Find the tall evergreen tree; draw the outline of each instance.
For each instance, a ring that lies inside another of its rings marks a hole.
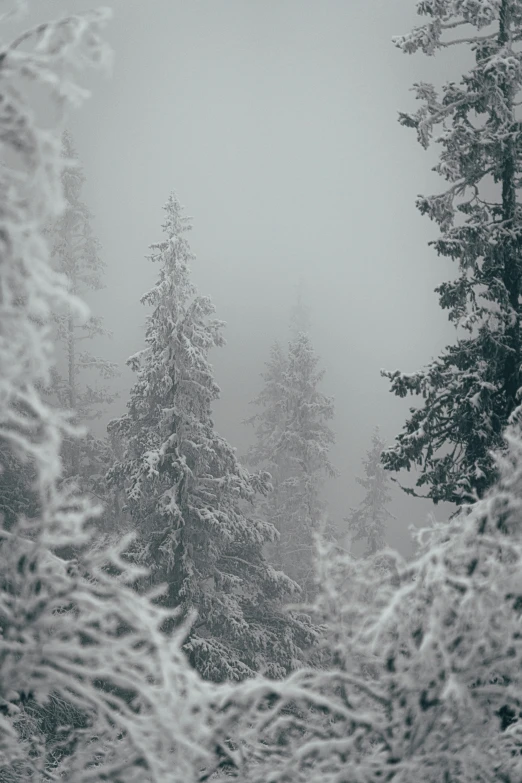
[[[284,574],[273,569],[263,558],[262,547],[278,535],[272,525],[257,518],[252,508],[254,498],[269,488],[266,474],[250,475],[237,460],[233,448],[215,432],[210,407],[219,394],[208,357],[210,349],[223,345],[222,323],[212,318],[215,309],[209,299],[199,295],[190,278],[190,264],[193,258],[186,236],[191,226],[174,194],[166,203],[165,240],[152,246],[151,260],[159,265],[158,282],[141,300],[153,308],[146,331],[146,348],[128,361],[139,377],[131,392],[127,414],[108,425],[112,435],[120,441],[121,458],[110,471],[110,484],[124,488],[130,513],[142,546],[135,556],[152,568],[153,582],[168,582],[167,604],[178,607],[182,617],[195,608],[199,616],[184,647],[193,665],[209,680],[241,679],[261,669],[277,678],[302,661],[302,650],[313,641],[315,632],[306,616],[285,614],[282,601],[298,587]]]
[[[51,391],[62,408],[72,412],[74,422],[84,425],[101,415],[103,405],[112,402],[115,396],[103,382],[117,374],[116,364],[99,357],[84,346],[99,336],[108,335],[101,317],[90,315],[86,320],[81,318],[70,308],[54,315],[58,360],[53,372]],[[62,156],[65,160],[61,178],[66,208],[48,231],[51,247],[51,254],[56,270],[66,276],[70,292],[74,295],[84,297],[91,292],[102,289],[105,264],[100,255],[100,245],[93,233],[91,224],[92,214],[80,197],[85,178],[70,131],[64,131],[62,137]],[[63,457],[66,476],[77,478],[84,484],[91,475],[105,472],[108,467],[102,465],[108,449],[90,433],[87,439],[69,438],[64,443]]]
[[[46,107],[45,117],[61,117],[72,98],[82,94],[74,79],[74,70],[104,63],[107,50],[100,33],[109,13],[102,11],[42,23],[1,46],[0,93],[0,246],[0,468],[6,455],[32,467],[33,491],[39,502],[29,521],[24,510],[14,510],[8,525],[0,512],[0,779],[6,783],[59,780],[77,783],[194,781],[209,755],[200,741],[206,735],[205,694],[179,649],[181,638],[169,639],[160,631],[166,612],[130,588],[138,571],[124,563],[116,551],[89,552],[85,545],[92,535],[90,521],[97,510],[69,484],[60,481],[60,449],[62,435],[70,430],[65,413],[45,402],[41,390],[49,385],[52,347],[48,325],[52,313],[62,306],[83,310],[51,267],[43,228],[59,213],[62,206],[59,131],[48,120],[43,127],[33,106],[36,86],[39,108]],[[77,568],[54,555],[52,551],[72,544],[80,549]],[[81,724],[72,725],[70,714],[81,715]]]
[[[381,456],[386,443],[381,437],[377,426],[372,436],[371,447],[363,461],[364,477],[355,479],[365,490],[365,495],[357,509],[353,509],[347,519],[349,530],[353,541],[366,540],[366,556],[374,555],[385,547],[386,523],[393,516],[386,506],[391,501],[390,486],[390,481],[381,461]]]
[[[481,496],[496,477],[491,451],[502,447],[502,433],[520,402],[522,352],[520,330],[521,303],[521,209],[518,196],[521,175],[522,127],[516,116],[522,82],[522,56],[518,43],[522,37],[522,2],[518,0],[493,0],[466,3],[453,0],[425,0],[417,3],[417,12],[430,20],[394,42],[406,54],[422,50],[427,56],[459,44],[473,51],[474,65],[459,81],[444,84],[440,97],[432,84],[416,83],[415,93],[423,105],[415,114],[400,113],[401,125],[416,128],[419,141],[427,149],[437,129],[442,152],[435,169],[450,185],[442,194],[418,198],[417,207],[439,225],[442,236],[432,243],[439,254],[458,262],[458,275],[437,288],[441,307],[448,311],[449,320],[470,336],[461,336],[425,369],[415,373],[383,372],[391,381],[391,390],[399,396],[422,395],[423,407],[410,409],[411,415],[394,446],[383,454],[384,465],[392,471],[419,466],[418,487],[426,486],[429,499],[459,503],[473,495]],[[477,35],[470,28],[485,32]]]
[[[314,587],[314,534],[321,526],[326,512],[320,496],[325,476],[335,476],[336,472],[329,459],[329,449],[335,437],[327,423],[334,415],[333,400],[317,390],[325,372],[317,369],[319,361],[308,334],[298,331],[289,344],[287,357],[277,343],[272,347],[270,360],[264,375],[265,386],[253,403],[262,409],[248,421],[256,427],[256,442],[249,451],[248,458],[251,465],[267,468],[272,477],[273,488],[264,505],[266,519],[276,527],[281,537],[268,551],[269,558],[293,578],[303,589],[305,598],[311,597]],[[301,323],[303,311],[301,306],[295,315]]]

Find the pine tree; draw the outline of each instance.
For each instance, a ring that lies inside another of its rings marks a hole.
[[[366,491],[365,496],[357,508],[352,510],[347,520],[351,538],[355,541],[366,539],[366,556],[372,556],[385,547],[386,523],[393,516],[386,507],[391,499],[389,478],[381,462],[381,456],[386,442],[380,437],[379,428],[376,427],[372,436],[371,447],[363,461],[364,477],[355,479]]]
[[[275,526],[281,535],[279,541],[268,550],[270,559],[292,577],[301,586],[305,600],[312,595],[314,588],[314,533],[320,529],[325,517],[325,507],[320,497],[324,477],[337,475],[329,459],[329,449],[335,438],[327,423],[334,415],[333,401],[317,390],[325,372],[317,370],[319,360],[312,346],[310,338],[305,332],[297,332],[289,344],[287,357],[277,343],[273,346],[267,371],[264,375],[265,385],[261,393],[254,401],[262,410],[248,421],[256,427],[256,442],[248,453],[249,464],[266,468],[272,476],[273,490],[268,497],[264,507],[266,519]]]
[[[391,390],[399,396],[422,395],[422,408],[411,408],[411,415],[394,446],[383,454],[384,465],[391,470],[421,468],[417,486],[427,486],[427,498],[458,503],[472,496],[481,496],[496,477],[490,450],[501,448],[504,429],[520,403],[522,350],[520,332],[521,256],[521,210],[517,195],[520,180],[522,127],[515,114],[522,81],[521,55],[517,42],[522,38],[522,3],[518,0],[493,0],[465,3],[446,0],[424,0],[417,4],[418,13],[430,17],[428,22],[394,41],[406,54],[422,50],[427,56],[454,45],[464,45],[473,52],[475,63],[458,84],[452,81],[443,86],[441,97],[430,83],[415,84],[416,97],[424,104],[415,114],[400,113],[401,125],[416,128],[419,141],[427,149],[438,127],[441,131],[435,140],[443,147],[435,169],[450,185],[442,194],[418,198],[417,208],[437,223],[442,234],[433,244],[439,255],[458,261],[458,276],[436,288],[441,306],[458,329],[468,331],[423,370],[413,373],[383,372],[391,381]],[[486,29],[486,33],[475,35],[468,28]],[[463,27],[463,38],[454,32]]]
[[[101,406],[112,402],[115,398],[106,385],[97,381],[111,379],[117,372],[117,365],[95,355],[83,346],[97,337],[111,334],[103,327],[103,318],[90,315],[87,320],[80,318],[70,309],[54,315],[58,361],[53,370],[51,391],[61,408],[71,411],[75,423],[85,425],[102,414]],[[48,233],[51,245],[51,254],[56,270],[66,276],[71,294],[83,297],[104,287],[102,278],[105,265],[100,255],[100,245],[93,233],[91,225],[92,214],[80,197],[85,178],[70,131],[64,131],[62,137],[62,156],[65,160],[61,176],[65,205],[63,213],[51,226]],[[108,466],[102,464],[107,456],[107,447],[90,433],[87,439],[70,438],[65,441],[63,457],[66,477],[75,477],[85,487],[90,487],[92,476],[105,473]]]
[[[241,679],[262,669],[275,678],[295,667],[302,658],[303,651],[314,639],[314,630],[306,616],[286,614],[282,608],[283,599],[296,591],[296,585],[282,573],[276,571],[263,559],[262,546],[277,537],[273,526],[257,518],[252,506],[257,494],[266,492],[269,483],[266,474],[249,474],[238,461],[232,448],[214,429],[210,407],[219,394],[208,358],[209,350],[223,344],[222,323],[212,318],[215,309],[209,299],[199,295],[189,276],[193,257],[185,234],[191,227],[175,194],[166,203],[165,240],[152,246],[151,260],[159,265],[158,282],[141,300],[153,308],[146,331],[146,348],[128,361],[139,376],[130,397],[128,414],[108,425],[112,436],[120,441],[121,458],[110,471],[110,483],[125,490],[128,509],[139,536],[142,549],[134,555],[153,569],[153,581],[168,583],[167,605],[178,607],[182,618],[194,608],[199,616],[184,647],[194,667],[210,680]]]
[[[62,207],[59,131],[48,121],[43,128],[33,105],[36,86],[39,107],[46,106],[46,118],[57,116],[61,125],[65,108],[84,93],[74,82],[75,69],[103,65],[107,51],[100,34],[109,13],[101,11],[42,23],[0,48],[0,153],[0,245],[0,460],[14,458],[20,465],[31,465],[32,490],[38,501],[36,511],[28,520],[23,510],[14,509],[8,525],[0,514],[0,779],[8,783],[65,779],[74,783],[194,781],[210,754],[204,749],[209,733],[206,693],[180,652],[181,638],[167,638],[160,630],[168,616],[146,596],[137,596],[131,586],[141,573],[123,561],[118,550],[89,551],[95,508],[68,483],[61,482],[60,448],[63,434],[72,435],[67,414],[44,401],[41,390],[49,385],[53,350],[48,325],[56,308],[75,308],[79,315],[86,308],[72,296],[51,266],[43,229]],[[79,551],[77,563],[67,563],[53,553],[71,544]]]

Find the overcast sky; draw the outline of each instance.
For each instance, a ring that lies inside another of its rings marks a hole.
[[[416,142],[415,133],[398,125],[396,112],[413,108],[412,82],[460,77],[458,54],[451,52],[436,58],[403,55],[391,42],[392,36],[408,31],[417,19],[413,0],[113,0],[114,18],[106,33],[116,55],[112,78],[84,75],[93,97],[71,117],[70,124],[87,178],[83,196],[95,214],[94,226],[107,264],[106,289],[92,300],[96,312],[103,314],[115,337],[104,348],[105,356],[120,363],[143,346],[145,311],[138,300],[155,280],[155,267],[144,258],[149,244],[161,239],[162,205],[174,188],[194,219],[192,246],[197,256],[193,274],[201,292],[213,297],[219,317],[226,321],[227,346],[212,357],[222,394],[215,416],[217,429],[243,452],[252,433],[240,422],[253,412],[247,403],[260,390],[260,375],[273,339],[286,340],[289,311],[301,276],[312,312],[312,337],[326,372],[322,390],[336,398],[336,444],[332,457],[342,476],[327,487],[331,514],[336,523],[363,497],[354,479],[376,423],[390,443],[400,430],[410,404],[391,395],[379,368],[417,370],[455,338],[432,289],[451,274],[450,264],[426,245],[437,233],[436,227],[415,211],[416,194],[436,192],[442,185],[431,171],[436,151],[425,152]],[[423,522],[432,506],[397,493],[392,508],[399,519],[390,527],[389,543],[408,553],[408,524]],[[38,0],[38,19],[92,7],[83,0]],[[123,392],[111,415],[123,413],[132,374],[125,369],[119,383]]]

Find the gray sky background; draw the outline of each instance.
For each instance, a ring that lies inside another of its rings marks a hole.
[[[104,356],[120,363],[142,347],[146,312],[138,300],[154,281],[156,270],[144,257],[150,243],[161,239],[162,205],[173,188],[195,220],[191,244],[197,256],[193,275],[202,292],[214,298],[218,316],[227,322],[227,346],[212,357],[222,394],[215,416],[217,428],[243,453],[253,433],[240,422],[253,412],[248,403],[260,389],[260,374],[274,338],[286,340],[289,311],[301,276],[312,312],[312,336],[326,373],[322,390],[336,397],[336,444],[332,457],[342,476],[327,486],[331,515],[337,523],[363,495],[355,480],[376,423],[389,442],[400,431],[411,402],[392,397],[379,368],[418,370],[455,337],[432,289],[451,274],[451,265],[426,246],[437,234],[436,227],[415,211],[416,194],[436,192],[444,186],[430,170],[437,150],[424,151],[416,141],[415,132],[399,127],[396,112],[413,108],[412,82],[460,78],[459,54],[451,50],[436,58],[404,55],[392,45],[391,36],[408,31],[418,20],[412,0],[113,0],[114,18],[106,33],[115,53],[114,76],[84,75],[93,97],[71,117],[70,125],[87,175],[84,198],[95,214],[94,226],[107,263],[106,288],[91,301],[96,312],[104,315],[115,337],[103,347]],[[405,496],[397,489],[392,509],[398,518],[390,528],[388,542],[409,553],[409,523],[422,523],[431,509],[441,519],[448,511]],[[83,0],[39,0],[35,20],[93,7]],[[111,415],[123,413],[133,375],[125,368],[119,383],[122,394]]]

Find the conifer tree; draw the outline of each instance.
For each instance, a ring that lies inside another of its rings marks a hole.
[[[280,538],[268,551],[270,559],[289,574],[301,587],[306,599],[314,592],[314,534],[323,524],[325,508],[320,496],[324,477],[337,475],[329,459],[329,449],[335,438],[327,423],[334,415],[333,401],[317,390],[325,372],[317,369],[319,360],[312,346],[309,335],[304,332],[297,332],[289,344],[287,357],[276,342],[272,349],[267,371],[264,375],[265,386],[254,402],[262,409],[248,421],[256,427],[256,441],[248,453],[249,464],[266,468],[272,476],[273,489],[264,505],[265,517],[279,530]],[[303,311],[300,306],[294,316],[298,316],[297,321],[302,322]]]
[[[353,509],[347,519],[350,535],[353,541],[366,540],[365,556],[372,556],[385,547],[386,523],[393,516],[386,507],[391,499],[389,478],[381,462],[381,456],[386,443],[381,437],[377,426],[372,436],[371,447],[363,461],[364,478],[357,477],[356,481],[365,489],[365,495],[357,509]]]
[[[85,347],[96,337],[110,334],[104,327],[102,317],[92,315],[83,320],[70,308],[54,315],[58,360],[53,370],[51,391],[61,408],[71,411],[75,423],[85,425],[102,414],[101,406],[112,402],[115,396],[103,382],[116,374],[117,369],[115,364],[97,356]],[[93,233],[91,224],[92,214],[80,197],[85,178],[70,131],[65,130],[62,136],[62,156],[65,160],[61,176],[66,209],[48,230],[52,257],[56,270],[65,275],[72,295],[84,297],[89,293],[103,288],[103,273],[105,264],[100,255],[100,245]],[[63,455],[66,476],[76,478],[85,487],[89,486],[89,478],[93,475],[105,473],[108,466],[102,464],[108,453],[105,445],[90,433],[86,439],[70,438],[65,440]]]
[[[435,171],[449,183],[444,193],[418,199],[416,206],[438,224],[441,234],[433,244],[438,254],[458,262],[458,275],[437,288],[440,304],[460,332],[456,342],[424,369],[415,373],[383,372],[391,381],[391,391],[402,397],[409,394],[423,396],[422,408],[410,408],[411,415],[393,447],[383,454],[384,465],[391,470],[420,468],[417,487],[427,486],[427,498],[458,503],[473,496],[481,496],[496,476],[490,450],[501,448],[503,432],[520,402],[522,352],[520,332],[521,258],[521,210],[518,193],[521,169],[522,129],[516,113],[522,82],[522,56],[518,44],[522,36],[522,2],[518,0],[492,0],[465,3],[452,0],[425,0],[417,3],[417,11],[429,21],[394,41],[408,55],[419,50],[431,56],[452,46],[466,46],[474,55],[474,65],[462,78],[443,85],[440,96],[432,85],[420,82],[413,87],[422,106],[415,114],[400,113],[401,125],[416,128],[419,141],[426,149],[434,137],[442,149]],[[406,491],[417,494],[411,486]]]
[[[209,298],[199,295],[190,278],[190,265],[193,259],[186,235],[191,226],[174,194],[166,203],[165,240],[151,246],[151,260],[160,266],[157,283],[141,300],[152,307],[146,333],[146,348],[128,361],[137,374],[126,415],[108,425],[112,436],[119,441],[121,457],[110,471],[110,483],[125,490],[129,512],[139,536],[141,550],[134,555],[152,569],[152,581],[168,583],[167,605],[179,608],[181,618],[194,608],[199,616],[184,647],[194,667],[208,680],[239,680],[261,670],[276,678],[298,665],[304,650],[314,639],[314,630],[306,616],[285,614],[282,600],[295,593],[297,586],[265,561],[261,547],[278,536],[272,525],[257,518],[253,505],[256,495],[267,492],[269,478],[264,474],[249,474],[238,461],[232,448],[214,429],[210,405],[220,395],[208,357],[210,349],[223,345],[222,323],[213,318],[214,308]]]
[[[36,87],[39,104],[62,123],[65,107],[83,94],[74,79],[76,69],[104,64],[108,52],[100,33],[109,13],[100,11],[39,24],[10,43],[0,43],[0,222],[0,248],[0,468],[9,457],[32,468],[32,492],[38,499],[36,512],[28,519],[23,509],[13,509],[8,525],[0,512],[0,779],[8,783],[59,780],[77,783],[194,781],[209,755],[202,740],[208,736],[207,696],[180,651],[181,638],[167,638],[161,631],[168,614],[145,596],[137,596],[131,586],[141,573],[123,561],[118,550],[89,551],[90,523],[97,510],[68,483],[60,481],[60,448],[63,434],[72,435],[66,414],[43,400],[42,389],[48,387],[53,349],[47,326],[57,308],[75,308],[79,316],[86,308],[72,296],[51,266],[43,229],[62,207],[59,129],[39,124],[33,103]],[[52,553],[71,544],[79,551],[77,564],[68,563]]]

